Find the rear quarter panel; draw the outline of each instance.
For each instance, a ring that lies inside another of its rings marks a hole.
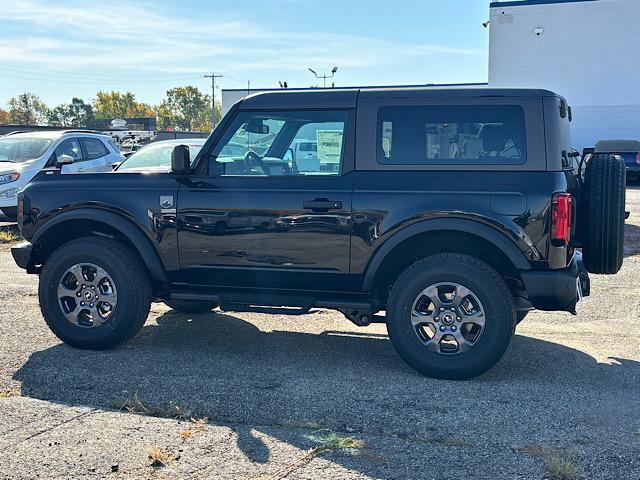
[[[479,222],[493,228],[513,241],[530,261],[545,263],[549,255],[548,236],[549,231],[548,214],[552,194],[557,191],[566,191],[567,181],[564,173],[529,172],[525,175],[519,172],[406,172],[400,171],[382,172],[357,172],[353,198],[354,222],[351,252],[351,272],[357,275],[363,274],[376,251],[391,236],[405,227],[421,221],[438,218],[460,218]]]

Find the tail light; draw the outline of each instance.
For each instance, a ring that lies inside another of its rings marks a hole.
[[[552,198],[551,223],[551,242],[556,246],[564,246],[569,244],[573,217],[573,197],[568,193],[555,193]]]
[[[636,157],[635,163],[639,165],[640,165],[640,153],[638,153]]]

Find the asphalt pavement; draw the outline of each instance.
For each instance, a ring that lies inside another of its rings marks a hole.
[[[389,343],[384,325],[357,328],[336,312],[321,310],[300,317],[214,312],[197,315],[181,315],[157,303],[140,333],[127,344],[108,352],[79,351],[61,344],[45,325],[38,306],[37,277],[28,275],[14,265],[7,247],[0,248],[0,478],[38,478],[405,479],[543,479],[559,472],[566,478],[640,479],[640,203],[640,191],[633,189],[628,194],[627,256],[622,272],[615,276],[592,276],[592,294],[579,308],[579,314],[532,312],[519,327],[505,356],[493,370],[474,380],[460,382],[426,379],[402,363]]]

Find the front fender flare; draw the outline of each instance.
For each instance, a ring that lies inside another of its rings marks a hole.
[[[531,265],[526,256],[516,244],[504,234],[491,227],[476,221],[463,219],[445,218],[424,220],[401,229],[386,240],[383,244],[374,254],[368,265],[361,289],[366,292],[372,290],[376,274],[388,254],[403,241],[416,235],[428,232],[449,230],[462,232],[478,236],[488,241],[504,252],[517,270],[522,271],[531,270]]]
[[[122,233],[133,245],[140,255],[150,274],[153,280],[164,282],[169,282],[158,253],[154,247],[151,241],[141,228],[132,221],[114,212],[98,209],[80,208],[61,213],[51,219],[38,229],[31,240],[31,244],[36,244],[42,236],[53,227],[69,220],[89,220],[104,223],[112,227]]]

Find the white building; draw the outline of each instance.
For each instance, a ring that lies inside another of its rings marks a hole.
[[[640,0],[518,0],[495,2],[490,4],[489,87],[525,87],[550,89],[565,96],[572,107],[574,121],[572,129],[574,147],[580,150],[604,139],[640,139]],[[248,90],[223,90],[222,104],[224,113],[238,100],[247,95]]]
[[[640,0],[523,0],[491,3],[489,62],[489,85],[496,87],[530,87],[550,89],[564,95],[572,106],[574,119],[572,129],[574,147],[581,149],[603,139],[640,139]]]

